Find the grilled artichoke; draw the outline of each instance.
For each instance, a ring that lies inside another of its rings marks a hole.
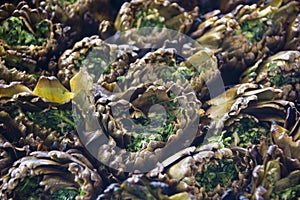
[[[191,11],[187,12],[181,7],[176,3],[172,3],[169,1],[149,1],[139,0],[137,1],[133,1],[123,4],[115,21],[115,26],[117,30],[125,31],[134,28],[152,27],[167,28],[179,31],[179,32],[186,33],[188,32],[192,24],[198,13],[198,7],[196,7]]]
[[[263,85],[263,86],[268,87],[272,86],[283,90],[282,96],[279,97],[286,100],[293,101],[299,104],[300,98],[300,78],[299,80],[300,74],[300,51],[283,51],[269,57],[264,61],[259,61],[252,67],[245,71],[241,78],[243,83],[251,82]]]
[[[94,82],[98,82],[98,79],[101,79],[100,82],[106,82],[110,83],[116,80],[118,76],[125,74],[129,66],[129,63],[136,59],[137,55],[135,51],[137,51],[137,48],[133,46],[118,46],[106,43],[97,36],[91,36],[93,37],[83,39],[75,44],[73,48],[65,51],[59,59],[58,64],[60,69],[57,75],[59,79],[66,87],[70,88],[70,79],[77,73],[81,67],[86,67],[89,73],[93,76]]]
[[[239,6],[233,11],[221,17],[215,14],[198,26],[198,30],[192,33],[192,37],[197,38],[197,41],[201,44],[208,47],[221,50],[220,55],[224,63],[223,64],[221,70],[224,82],[230,84],[234,83],[238,80],[233,80],[232,77],[238,77],[240,73],[248,67],[252,66],[255,62],[270,52],[277,52],[285,45],[285,41],[287,37],[286,33],[287,25],[293,22],[297,16],[299,11],[298,1],[291,1],[285,5],[280,1],[274,0],[266,5],[249,5]]]
[[[295,0],[218,0],[214,1],[150,0],[115,1],[101,0],[31,0],[26,2],[18,0],[9,1],[4,0],[0,10],[0,199],[167,199],[171,200],[218,199],[297,199],[300,195],[300,163],[299,62],[299,2]]]
[[[137,170],[142,171],[151,169],[160,160],[171,154],[179,148],[192,142],[193,138],[191,134],[196,135],[198,122],[198,111],[200,104],[192,92],[186,92],[186,90],[178,85],[170,82],[169,84],[162,86],[155,84],[141,84],[129,88],[119,94],[101,98],[97,101],[95,110],[97,114],[100,125],[98,129],[102,129],[90,132],[86,131],[83,135],[87,148],[98,142],[97,149],[92,151],[97,151],[96,157],[115,169],[122,169],[126,171],[130,171]],[[85,130],[89,127],[93,127],[95,122],[86,118]],[[146,167],[143,162],[148,162]],[[104,141],[103,137],[107,137]],[[172,148],[175,144],[176,148]],[[189,135],[187,130],[190,130]]]
[[[239,192],[247,185],[246,179],[249,175],[252,168],[251,159],[246,150],[241,148],[222,148],[218,143],[213,143],[208,145],[205,145],[200,148],[191,147],[175,154],[162,162],[162,166],[148,173],[148,176],[152,178],[156,178],[161,181],[173,186],[173,193],[187,192],[192,194],[198,199],[219,199],[223,196],[226,196],[226,191],[230,189],[232,194],[231,198],[237,197]]]
[[[104,20],[111,20],[113,12],[111,12],[112,8],[111,2],[107,0],[87,0],[89,1],[81,0],[51,0],[49,1],[42,1],[38,4],[42,7],[50,14],[51,14],[55,21],[57,21],[70,27],[71,28],[70,32],[72,32],[72,41],[68,41],[71,43],[75,41],[84,37],[92,35],[97,34],[98,27],[100,23]]]
[[[3,176],[1,184],[0,195],[2,199],[7,199],[11,198],[16,199],[20,199],[24,198],[31,199],[31,198],[38,199],[60,199],[64,198],[71,199],[92,199],[102,191],[102,179],[88,160],[79,152],[73,151],[67,152],[53,151],[47,152],[37,151],[31,153],[30,156],[23,157],[15,162],[7,175]]]
[[[15,67],[19,69],[28,71],[31,73],[43,69],[47,69],[47,63],[60,47],[64,45],[65,28],[58,24],[53,24],[49,18],[47,12],[39,7],[40,8],[30,8],[24,1],[15,6],[12,4],[5,4],[0,7],[0,18],[1,22],[0,31],[0,36],[1,50],[0,56],[6,61],[6,65],[10,67]]]
[[[251,190],[244,193],[245,196],[250,199],[297,199],[299,192],[299,182],[300,178],[299,163],[299,159],[295,158],[289,156],[286,148],[282,149],[275,145],[270,145],[266,140],[262,140],[259,149],[253,149],[252,152],[253,156],[256,160],[257,165],[254,169],[252,173]],[[285,130],[277,126],[273,126],[272,132],[276,138],[278,134],[287,134],[280,131]],[[293,145],[294,150],[297,151],[297,147],[299,150],[299,142],[295,143],[290,141],[289,145]]]
[[[172,187],[166,183],[152,179],[143,175],[134,175],[121,183],[122,184],[116,183],[112,184],[107,187],[102,194],[98,196],[97,200],[106,199],[132,199],[136,200],[141,199],[156,199],[177,200],[184,199],[189,200],[196,199],[194,196],[185,192],[178,193],[176,194]]]
[[[206,136],[206,140],[209,142],[214,141],[222,142],[226,146],[235,146],[250,147],[254,144],[258,144],[262,136],[266,137],[270,137],[270,128],[272,123],[275,122],[287,127],[286,117],[290,115],[290,110],[295,110],[295,106],[292,102],[276,99],[278,95],[282,91],[270,87],[259,89],[258,85],[246,83],[244,83],[228,90],[219,96],[206,102],[212,106],[206,111],[206,115],[212,120],[210,123],[212,129],[211,134]]]
[[[13,82],[9,85],[0,85],[0,105],[3,110],[1,113],[1,125],[4,127],[1,133],[8,141],[20,148],[22,148],[27,145],[31,150],[67,149],[71,147],[82,147],[81,143],[75,131],[75,125],[72,114],[71,108],[71,104],[68,102],[73,94],[69,92],[57,82],[57,79],[41,77],[38,82],[33,92],[31,90],[17,82]]]

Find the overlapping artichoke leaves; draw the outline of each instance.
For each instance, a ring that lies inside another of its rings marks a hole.
[[[4,138],[1,144],[1,148],[14,147],[12,152],[22,151],[26,153],[38,150],[49,150],[53,149],[62,150],[66,150],[70,148],[81,148],[82,145],[75,130],[75,124],[72,113],[70,101],[74,95],[61,85],[61,83],[54,77],[49,77],[41,76],[33,91],[19,82],[11,82],[8,84],[0,84],[0,108],[1,106],[0,119],[1,137]],[[12,156],[15,160],[19,156],[13,155]]]
[[[258,2],[256,1],[258,0],[219,0],[213,1],[207,0],[203,0],[198,2],[199,9],[202,14],[210,12],[217,9],[221,11],[223,13],[227,13],[231,11],[237,6],[242,4],[243,5],[250,5]]]
[[[120,9],[118,14],[114,23],[116,30],[119,31],[126,32],[122,36],[132,44],[139,46],[137,47],[149,48],[155,44],[159,43],[155,41],[164,41],[167,39],[177,37],[174,31],[174,35],[170,36],[170,32],[163,28],[171,29],[178,32],[183,33],[187,33],[190,29],[194,20],[198,14],[198,7],[196,7],[192,10],[189,11],[184,9],[175,2],[165,1],[155,1],[153,0],[149,1],[141,0],[136,1],[125,2]]]
[[[15,67],[21,70],[25,70],[31,73],[45,69],[52,70],[48,68],[47,64],[52,55],[56,53],[59,48],[64,45],[65,40],[66,30],[61,24],[55,24],[49,19],[46,11],[39,7],[37,8],[30,8],[24,0],[16,6],[12,4],[3,4],[0,8],[0,18],[1,22],[0,27],[0,41],[1,45],[0,56],[5,60],[5,64],[11,68]]]
[[[40,1],[40,6],[42,7],[49,13],[53,16],[53,20],[66,25],[71,28],[70,32],[72,32],[73,40],[75,41],[83,37],[92,35],[96,35],[98,32],[98,26],[103,22],[110,22],[112,19],[113,9],[110,1],[106,0],[51,0],[47,1]]]
[[[205,135],[208,142],[217,142],[221,145],[226,147],[235,148],[240,147],[251,148],[250,155],[254,160],[251,185],[249,189],[245,189],[244,195],[248,198],[255,199],[263,198],[270,199],[272,191],[277,193],[272,198],[276,196],[280,199],[287,195],[294,195],[299,194],[298,188],[299,178],[299,157],[296,152],[299,151],[299,113],[294,103],[286,100],[278,99],[279,94],[283,91],[270,87],[264,87],[262,88],[255,84],[249,83],[245,83],[236,86],[228,90],[223,94],[207,102],[211,106],[206,112],[213,122],[211,127],[217,127],[211,130],[213,134]],[[224,130],[218,129],[218,127]]]
[[[74,75],[78,73],[81,67],[85,67],[87,71],[93,77],[94,83],[99,81],[100,85],[103,82],[107,82],[108,84],[116,80],[118,76],[122,76],[127,70],[129,66],[129,63],[135,60],[137,56],[136,50],[138,50],[136,47],[128,45],[119,45],[109,44],[98,38],[98,36],[90,36],[92,37],[87,37],[76,43],[72,49],[69,49],[64,52],[59,59],[58,63],[59,67],[59,71],[57,75],[59,80],[68,88],[70,88],[70,80]]]
[[[217,11],[210,13],[205,21],[199,25],[197,30],[190,35],[197,40],[200,44],[207,47],[220,50],[219,54],[224,63],[221,67],[222,76],[226,84],[230,84],[236,81],[231,77],[239,77],[240,73],[244,71],[248,67],[252,66],[255,62],[269,53],[274,53],[283,48],[287,38],[286,31],[289,25],[294,21],[298,14],[299,10],[299,2],[293,1],[285,4],[280,0],[274,0],[265,5],[250,5],[239,6],[233,11],[225,15],[218,15]]]
[[[186,200],[197,199],[192,194],[185,192],[180,192],[176,193],[171,183],[167,184],[166,182],[161,181],[154,178],[150,178],[143,174],[135,174],[125,180],[121,183],[114,183],[110,185],[106,188],[102,194],[97,197],[97,200],[108,199],[130,199],[134,200],[149,199],[177,200],[186,199]]]
[[[130,166],[136,169],[143,166],[145,160],[150,159],[154,164],[160,159],[167,156],[162,153],[161,149],[167,146],[172,142],[175,143],[181,140],[187,143],[192,141],[193,137],[187,137],[183,130],[193,127],[196,135],[198,127],[198,120],[201,103],[197,99],[193,90],[185,76],[192,76],[186,66],[177,66],[173,49],[160,49],[154,52],[146,54],[143,58],[138,60],[130,65],[128,72],[123,76],[119,76],[118,81],[113,85],[108,85],[104,84],[97,89],[112,91],[113,93],[101,94],[94,109],[103,132],[92,130],[93,124],[85,124],[86,128],[93,131],[86,131],[86,143],[91,144],[97,141],[103,143],[100,139],[104,136],[109,138],[105,145],[99,145],[98,153],[98,157],[113,165],[112,167],[121,169]],[[117,152],[117,147],[128,151]],[[81,108],[84,104],[80,103]],[[123,155],[131,155],[127,157]]]
[[[33,89],[35,86],[37,82],[37,80],[35,76],[31,74],[28,74],[24,71],[17,70],[16,68],[8,68],[0,58],[0,78],[1,76],[0,84],[8,84],[11,82],[19,82],[23,84],[25,86],[31,89]]]
[[[251,149],[251,154],[256,160],[256,166],[253,171],[250,190],[244,192],[244,195],[250,199],[297,199],[300,194],[300,161],[298,153],[300,149],[299,134],[299,112],[293,112],[289,120],[292,120],[292,129],[288,130],[277,124],[276,123],[272,124],[271,133],[272,141],[264,140],[255,148]]]
[[[219,96],[208,101],[207,104],[211,106],[206,111],[206,115],[211,119],[210,124],[210,133],[206,137],[206,142],[216,141],[221,143],[226,146],[240,146],[249,148],[253,145],[258,144],[262,136],[264,137],[270,138],[270,130],[271,124],[275,122],[283,126],[287,126],[285,120],[289,110],[291,109],[295,110],[295,103],[276,98],[283,91],[270,87],[260,88],[258,85],[250,83],[245,83],[243,84],[237,85]]]
[[[259,60],[255,65],[244,72],[241,77],[242,81],[241,82],[245,83],[250,82],[262,85],[265,87],[274,87],[283,90],[279,98],[295,102],[299,107],[300,97],[300,51],[283,51],[269,57],[265,60]]]
[[[54,151],[45,152],[37,151],[32,152],[27,156],[17,160],[9,170],[8,174],[1,177],[0,195],[1,199],[51,199],[55,200],[64,199],[94,199],[102,191],[102,179],[93,166],[83,154],[79,151],[70,149],[68,152]]]
[[[186,196],[187,199],[215,199],[228,198],[233,199],[239,195],[237,194],[247,186],[247,180],[253,168],[251,159],[246,149],[240,148],[223,148],[219,143],[210,143],[212,144],[202,146],[201,148],[189,147],[177,153],[163,161],[161,165],[148,173],[147,177],[154,181],[166,183],[169,187],[162,191],[163,194],[171,197],[171,195],[178,196],[183,195],[187,192],[191,196]]]
[[[250,151],[253,158],[255,158],[255,167],[252,173],[252,177],[250,190],[244,192],[244,195],[250,199],[296,199],[300,194],[300,158],[298,153],[300,149],[300,112],[294,107],[289,107],[287,110],[284,123],[273,122],[270,129],[270,138],[262,138],[261,142]]]

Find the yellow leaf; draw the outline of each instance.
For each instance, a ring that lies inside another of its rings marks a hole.
[[[173,195],[168,198],[170,200],[184,200],[182,199],[187,200],[191,200],[191,198],[188,193],[184,192],[180,193]]]
[[[71,90],[74,94],[80,93],[78,92],[83,91],[87,92],[91,90],[93,83],[93,81],[91,77],[88,73],[85,68],[81,68],[79,72],[70,80],[70,84]]]
[[[41,76],[33,92],[34,95],[47,99],[49,101],[57,103],[63,103],[72,99],[74,95],[70,92],[58,81],[56,77],[53,76],[49,77]]]

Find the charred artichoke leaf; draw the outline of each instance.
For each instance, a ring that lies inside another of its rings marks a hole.
[[[18,82],[12,82],[8,85],[2,84],[0,84],[0,98],[5,97],[12,97],[17,94],[22,93],[27,93],[31,94],[32,92],[31,90],[22,84]]]
[[[276,124],[272,124],[271,130],[271,134],[274,142],[276,144],[283,150],[284,155],[288,158],[298,159],[300,162],[300,157],[298,153],[296,152],[299,152],[300,145],[300,141],[299,140],[295,140],[294,141],[293,136],[288,135],[290,134],[289,131],[280,126]]]
[[[5,66],[4,62],[1,62],[1,58],[0,60],[0,71],[1,83],[3,80],[3,84],[7,84],[11,82],[20,82],[25,86],[26,86],[31,89],[33,89],[36,84],[37,81],[33,74],[28,74],[24,71],[20,71],[15,68],[9,69],[9,68]]]
[[[287,36],[286,43],[284,49],[287,50],[300,50],[300,41],[299,37],[300,31],[300,14],[298,14],[298,15],[294,20],[289,26],[287,30]]]

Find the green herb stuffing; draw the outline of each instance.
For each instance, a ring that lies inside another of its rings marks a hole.
[[[72,111],[66,110],[55,109],[51,109],[44,112],[26,112],[26,114],[34,123],[39,124],[40,127],[43,127],[50,128],[59,132],[63,133],[75,130],[75,124],[72,115]]]
[[[270,125],[266,122],[257,122],[253,119],[248,118],[244,118],[239,121],[233,124],[231,129],[227,130],[223,135],[222,139],[224,146],[228,147],[233,145],[234,146],[239,146],[244,147],[246,148],[259,143],[260,141],[261,136],[267,136],[269,133],[270,129]]]
[[[290,187],[289,188],[278,192],[272,193],[271,197],[272,199],[287,200],[297,200],[300,196],[300,184]]]
[[[62,3],[67,2],[72,5],[73,4],[78,0],[60,0]]]
[[[165,27],[164,22],[165,21],[164,17],[160,16],[160,15],[157,9],[149,9],[146,11],[142,10],[137,12],[135,15],[135,20],[134,27],[138,28],[149,27],[157,27],[161,28]]]
[[[241,29],[235,33],[239,34],[241,33],[249,40],[247,41],[251,43],[258,42],[262,39],[264,34],[267,29],[267,28],[266,24],[259,19],[255,19],[257,20],[247,21],[246,21],[241,24]]]
[[[288,76],[285,75],[281,70],[276,63],[270,63],[268,66],[269,71],[268,76],[270,79],[270,81],[273,86],[281,86],[287,84],[292,83],[292,78]]]
[[[88,54],[80,54],[79,58],[75,59],[73,62],[75,66],[75,68],[79,70],[82,66],[86,67],[90,75],[93,76],[98,79],[103,73],[105,74],[109,74],[110,72],[110,68],[108,62],[109,64],[109,59],[106,54],[101,47],[95,47],[91,49]]]
[[[132,136],[130,144],[127,146],[127,150],[132,151],[130,152],[135,152],[139,150],[143,147],[144,142],[148,143],[151,141],[159,141],[166,142],[171,135],[176,133],[175,124],[177,120],[177,116],[181,113],[175,110],[177,103],[172,100],[165,103],[164,106],[166,110],[166,113],[151,113],[148,117],[142,116],[137,119],[134,119],[135,123],[133,128],[134,132]],[[158,98],[154,96],[150,96],[149,99],[154,105]],[[162,122],[162,126],[157,126],[157,124],[161,124]]]
[[[42,21],[37,24],[36,23],[35,30],[36,32],[34,34],[28,31],[21,18],[12,16],[4,21],[3,21],[1,26],[0,27],[0,39],[5,40],[8,44],[12,46],[25,45],[35,45],[39,46],[44,44],[46,40],[45,35],[49,30],[49,25],[46,21]]]
[[[26,179],[22,180],[14,191],[15,197],[15,199],[21,199],[32,200],[36,200],[40,199],[39,196],[39,195],[41,192],[41,188],[38,183],[39,183],[38,178],[24,178]]]
[[[206,163],[205,167],[206,166],[207,168],[202,171],[204,172],[196,174],[196,180],[199,184],[200,185],[204,187],[206,192],[213,190],[219,183],[221,187],[225,186],[229,183],[234,180],[238,180],[238,174],[239,170],[233,159],[225,159],[225,158],[221,160],[215,160],[217,161],[215,164],[211,163]]]
[[[159,78],[161,78],[165,81],[172,81],[176,82],[178,80],[184,81],[185,80],[191,80],[191,78],[200,74],[202,72],[198,72],[192,68],[189,68],[185,66],[179,66],[175,64],[173,65],[169,65],[171,64],[166,65],[169,67],[165,67],[163,68],[159,71],[160,73],[158,74]]]
[[[50,195],[50,199],[55,200],[76,200],[76,196],[80,193],[79,192],[73,189],[60,189],[58,190],[52,194]]]

